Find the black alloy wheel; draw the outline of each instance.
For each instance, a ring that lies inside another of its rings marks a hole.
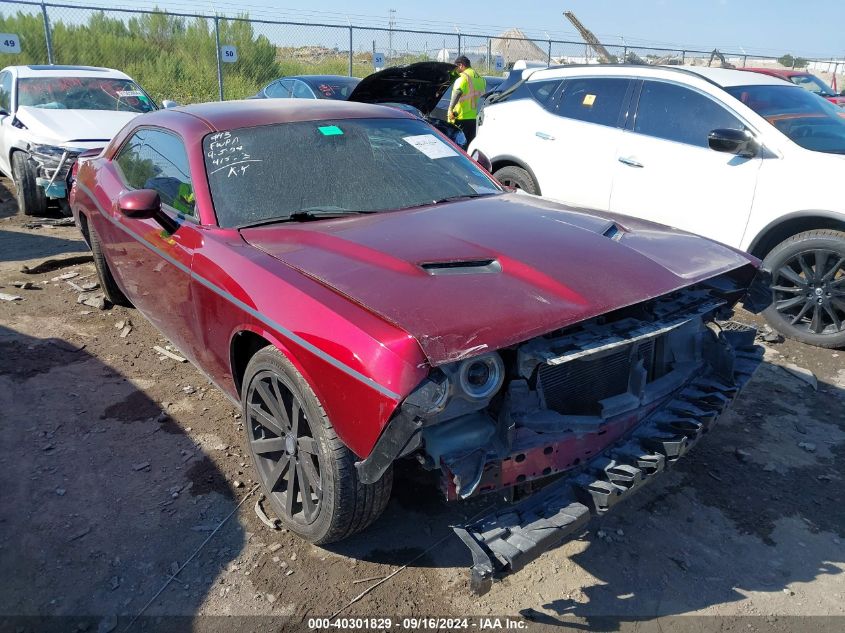
[[[251,381],[247,395],[247,434],[250,450],[266,493],[275,509],[282,509],[285,523],[306,526],[312,524],[320,514],[323,487],[319,451],[303,404],[285,376],[266,369],[258,374]]]
[[[845,346],[845,233],[829,230],[815,230],[796,235],[779,244],[764,260],[764,265],[772,274],[772,305],[763,313],[770,325],[787,336],[808,344],[831,348]]]
[[[774,272],[772,289],[777,311],[794,327],[815,335],[834,334],[842,332],[845,321],[845,257],[841,257],[837,252],[827,249],[817,249],[799,253],[786,262],[780,269]]]

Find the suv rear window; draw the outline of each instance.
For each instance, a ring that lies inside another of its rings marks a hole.
[[[557,108],[557,114],[564,117],[606,126],[616,126],[619,122],[620,115],[628,88],[631,80],[622,78],[573,78],[565,81],[562,95]]]

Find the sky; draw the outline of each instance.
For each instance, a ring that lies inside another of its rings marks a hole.
[[[221,0],[135,0],[131,3],[119,0],[62,0],[67,3],[142,9],[156,6],[174,11],[229,14],[245,11],[258,18],[387,27],[389,9],[395,9],[395,27],[423,30],[453,31],[457,28],[463,33],[497,34],[508,28],[518,27],[531,36],[580,41],[580,37],[563,16],[563,10],[570,10],[606,44],[711,50],[715,47],[733,53],[763,54],[776,57],[786,53],[813,58],[845,58],[845,0],[653,0],[565,0],[561,2],[521,2],[517,11],[512,0],[425,0],[412,5],[391,0],[322,0],[309,2],[300,0],[241,0],[231,4]],[[0,11],[8,10],[12,5],[1,3]]]

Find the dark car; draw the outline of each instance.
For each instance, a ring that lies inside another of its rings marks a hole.
[[[417,62],[409,65],[390,67],[370,75],[361,81],[350,96],[348,100],[369,103],[374,103],[398,107],[425,120],[464,149],[468,143],[462,130],[442,117],[433,116],[432,113],[445,92],[449,90],[456,77],[456,66],[450,63],[436,62]]]
[[[250,98],[254,99],[271,98],[293,98],[346,100],[359,82],[359,78],[337,75],[299,75],[280,78],[267,85],[258,93]]]
[[[683,457],[732,401],[761,360],[753,329],[725,322],[737,302],[759,309],[746,295],[758,273],[756,258],[712,241],[634,218],[574,209],[533,196],[508,192],[425,123],[395,108],[326,100],[301,102],[242,101],[198,104],[141,115],[126,126],[100,155],[80,159],[71,196],[74,218],[91,248],[104,292],[113,303],[131,303],[242,410],[245,444],[270,507],[290,530],[317,544],[341,540],[370,525],[383,512],[391,492],[394,461],[406,457],[439,474],[444,495],[451,501],[497,491],[517,499],[458,532],[473,549],[476,589],[484,589],[492,574],[516,569],[583,527],[591,513],[603,513]]]

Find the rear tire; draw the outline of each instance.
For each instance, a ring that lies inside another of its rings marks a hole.
[[[536,195],[540,195],[540,191],[539,187],[528,171],[522,168],[514,166],[506,166],[496,171],[493,175],[503,185],[523,190],[528,193]]]
[[[45,216],[47,208],[47,199],[44,190],[37,185],[35,169],[27,153],[17,150],[12,156],[12,172],[14,179],[18,208],[21,213],[27,216]]]
[[[366,528],[380,516],[388,503],[392,487],[392,467],[374,484],[361,484],[354,464],[357,458],[338,438],[328,417],[307,382],[277,348],[265,347],[258,351],[247,364],[242,387],[242,407],[247,446],[264,493],[271,508],[287,528],[315,544],[326,544],[344,539]]]
[[[98,236],[94,227],[88,224],[88,236],[93,257],[94,263],[105,298],[113,304],[128,307],[132,307],[131,303],[120,289],[117,284],[111,272],[108,264],[103,254],[100,242]]]
[[[794,235],[779,244],[766,255],[762,266],[771,272],[773,303],[762,313],[769,324],[784,335],[798,341],[823,348],[836,348],[845,347],[845,232],[830,230],[813,230]]]

